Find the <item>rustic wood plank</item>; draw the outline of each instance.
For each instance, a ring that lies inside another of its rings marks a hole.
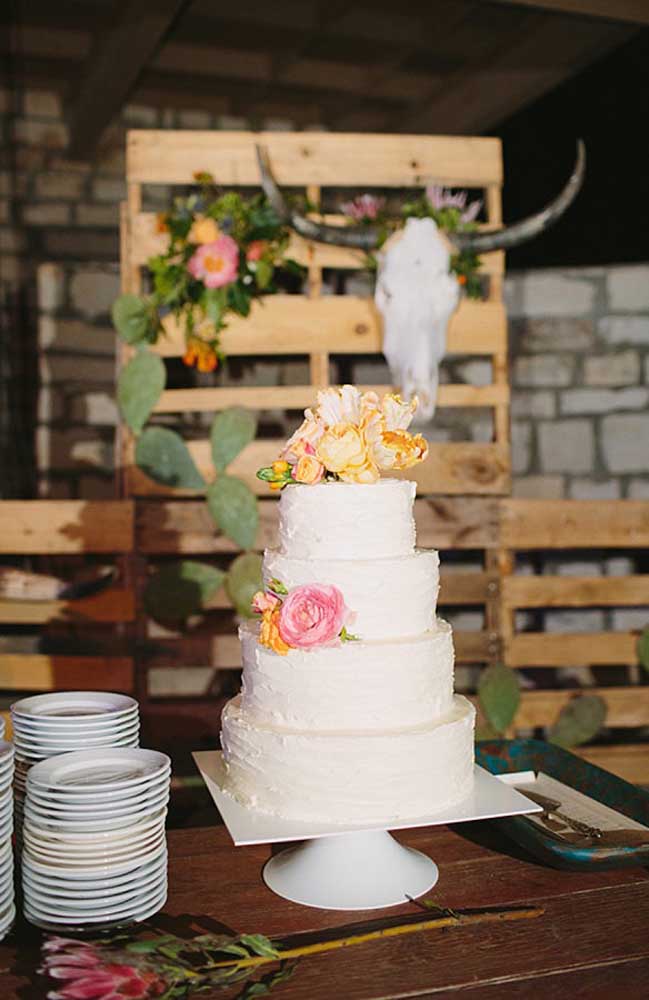
[[[0,690],[50,691],[71,689],[133,691],[133,660],[128,657],[75,656],[0,654]]]
[[[617,547],[649,548],[649,502],[633,500],[614,501],[596,500],[537,500],[507,499],[502,502],[502,542],[505,547],[521,549]]]
[[[637,663],[637,636],[631,633],[614,632],[574,633],[530,633],[516,634],[505,649],[505,662],[511,667],[543,667],[599,665],[632,665]]]
[[[505,605],[514,608],[555,607],[610,606],[616,607],[640,605],[649,605],[649,575],[636,575],[624,577],[593,577],[519,576],[513,575],[502,580],[502,598]]]
[[[132,501],[75,501],[33,500],[29,501],[0,501],[0,554],[126,553],[133,549],[134,509]]]
[[[372,354],[382,352],[382,321],[372,299],[348,295],[333,296],[311,299],[304,296],[276,294],[254,302],[248,319],[232,316],[220,337],[223,350],[229,356],[298,354],[303,355],[324,351],[333,354]],[[501,349],[506,339],[506,316],[502,302],[479,301],[463,299],[449,323],[447,335],[447,354],[490,355]],[[171,314],[163,322],[164,334],[152,349],[163,357],[178,357],[185,353],[184,330]]]
[[[496,444],[465,442],[447,443],[431,443],[427,462],[408,470],[399,477],[416,481],[419,493],[476,494],[502,494],[507,492],[510,484],[508,450]],[[259,439],[247,446],[228,468],[228,473],[242,478],[257,495],[267,495],[268,485],[256,478],[257,470],[275,460],[285,442],[272,439]],[[126,470],[130,492],[140,496],[155,496],[184,495],[187,491],[178,490],[153,482],[135,466],[131,466]],[[188,447],[193,459],[206,481],[212,481],[215,474],[211,459],[209,440],[188,442]]]
[[[649,25],[649,10],[644,0],[497,0],[497,2],[531,7],[535,9],[543,9],[560,13],[574,14],[586,17],[601,18],[612,21],[618,21],[641,25]]]
[[[137,503],[137,547],[144,555],[203,554],[233,553],[237,551],[236,545],[218,532],[202,500],[167,500],[139,499]],[[433,499],[418,499],[415,504],[418,544],[423,548],[450,549],[478,549],[495,547],[498,543],[498,518],[499,500],[487,497],[441,497]],[[254,548],[260,550],[275,545],[277,540],[277,500],[268,498],[259,500],[260,526]]]
[[[235,406],[241,406],[259,410],[276,408],[301,410],[314,404],[317,390],[310,386],[299,386],[199,387],[191,389],[165,390],[154,407],[154,412],[169,413],[212,412]],[[485,407],[508,403],[510,394],[509,387],[505,385],[492,385],[478,386],[459,384],[444,384],[439,387],[437,399],[437,409],[448,407]],[[381,395],[394,391],[394,387],[386,385],[359,385],[361,391],[373,390]]]
[[[578,747],[573,752],[589,762],[612,772],[633,784],[649,785],[649,743],[639,743],[584,747]]]
[[[115,588],[93,596],[73,601],[61,600],[41,601],[0,599],[0,624],[42,624],[54,622],[62,622],[70,624],[95,623],[120,623],[132,621],[135,616],[135,595],[129,590]]]
[[[522,695],[515,722],[517,728],[524,729],[551,725],[556,719],[561,709],[579,694],[597,694],[604,700],[607,706],[606,725],[619,728],[636,727],[649,725],[649,687],[626,686],[628,687],[591,687],[577,690],[573,689],[524,691]]]
[[[419,186],[433,180],[441,184],[466,187],[479,187],[502,182],[502,158],[500,141],[494,138],[312,132],[307,133],[179,131],[138,130],[129,132],[127,138],[127,176],[131,182],[188,184],[197,169],[210,169],[221,186],[259,185],[259,171],[255,154],[255,144],[262,144],[267,148],[278,184],[286,186],[304,186],[315,184],[322,186],[402,187]]]

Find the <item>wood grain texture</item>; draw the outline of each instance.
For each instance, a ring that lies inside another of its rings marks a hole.
[[[31,655],[11,654],[0,654],[0,689],[7,690],[42,691],[71,690],[109,690],[128,692],[133,691],[133,660],[129,657],[63,656],[36,654]]]
[[[649,575],[632,575],[624,577],[591,577],[527,576],[511,576],[502,580],[502,597],[506,606],[517,608],[549,607],[620,606],[649,605]]]
[[[131,501],[75,501],[32,500],[28,501],[0,501],[0,554],[127,553],[133,548],[134,507]]]
[[[589,762],[612,772],[633,784],[649,785],[649,747],[646,743],[630,744],[625,743],[617,745],[610,745],[576,748],[575,753]]]
[[[649,502],[633,500],[614,501],[594,500],[533,500],[511,499],[502,503],[502,542],[505,547],[520,549],[623,547],[649,548]]]
[[[64,622],[70,624],[97,623],[120,623],[132,621],[135,615],[135,597],[131,591],[124,589],[112,589],[102,593],[74,601],[59,600],[45,601],[15,600],[0,599],[0,624],[43,624],[55,622]]]
[[[649,725],[649,698],[643,696],[645,689],[630,687],[599,687],[583,689],[544,690],[526,691],[522,693],[520,706],[516,718],[516,725],[522,729],[550,725],[555,721],[560,710],[579,694],[596,694],[605,701],[607,707],[606,726],[625,728],[645,726]]]
[[[189,184],[199,164],[213,173],[218,184],[224,186],[259,186],[259,170],[255,155],[255,144],[263,144],[268,151],[276,178],[280,185],[305,187],[312,184],[321,186],[404,187],[420,186],[430,181],[459,187],[478,187],[502,183],[502,158],[500,140],[492,138],[314,132],[307,133],[178,131],[138,130],[127,133],[127,176],[131,182]]]
[[[570,633],[530,633],[518,633],[505,648],[505,662],[512,667],[603,666],[613,664],[630,665],[637,663],[637,636],[630,633],[616,632]]]

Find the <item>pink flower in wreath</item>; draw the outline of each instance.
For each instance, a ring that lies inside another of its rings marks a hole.
[[[239,249],[237,244],[231,236],[223,235],[216,240],[199,246],[188,262],[187,267],[192,276],[198,280],[202,281],[207,288],[217,288],[229,284],[234,281],[237,275],[239,259]]]
[[[263,255],[266,249],[267,241],[263,240],[255,240],[250,243],[247,250],[246,257],[247,261],[252,262],[258,261]]]
[[[292,589],[283,602],[279,614],[279,630],[281,638],[291,647],[304,648],[336,644],[343,628],[350,619],[350,614],[340,590],[332,585],[305,584]]]

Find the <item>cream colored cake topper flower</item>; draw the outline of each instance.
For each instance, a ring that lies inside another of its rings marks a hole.
[[[397,394],[385,394],[381,400],[375,391],[362,392],[354,386],[345,385],[318,391],[316,407],[306,410],[303,422],[286,444],[278,461],[258,471],[258,477],[268,482],[272,489],[281,489],[287,484],[297,482],[314,484],[324,479],[367,484],[376,483],[382,471],[402,471],[425,459],[428,453],[428,444],[421,434],[412,435],[408,429],[417,406],[416,397],[405,403]]]

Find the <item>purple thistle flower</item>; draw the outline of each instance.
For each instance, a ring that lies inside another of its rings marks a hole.
[[[365,221],[374,221],[379,214],[385,203],[385,198],[365,193],[357,196],[348,202],[341,204],[340,208],[343,213],[358,222]]]

